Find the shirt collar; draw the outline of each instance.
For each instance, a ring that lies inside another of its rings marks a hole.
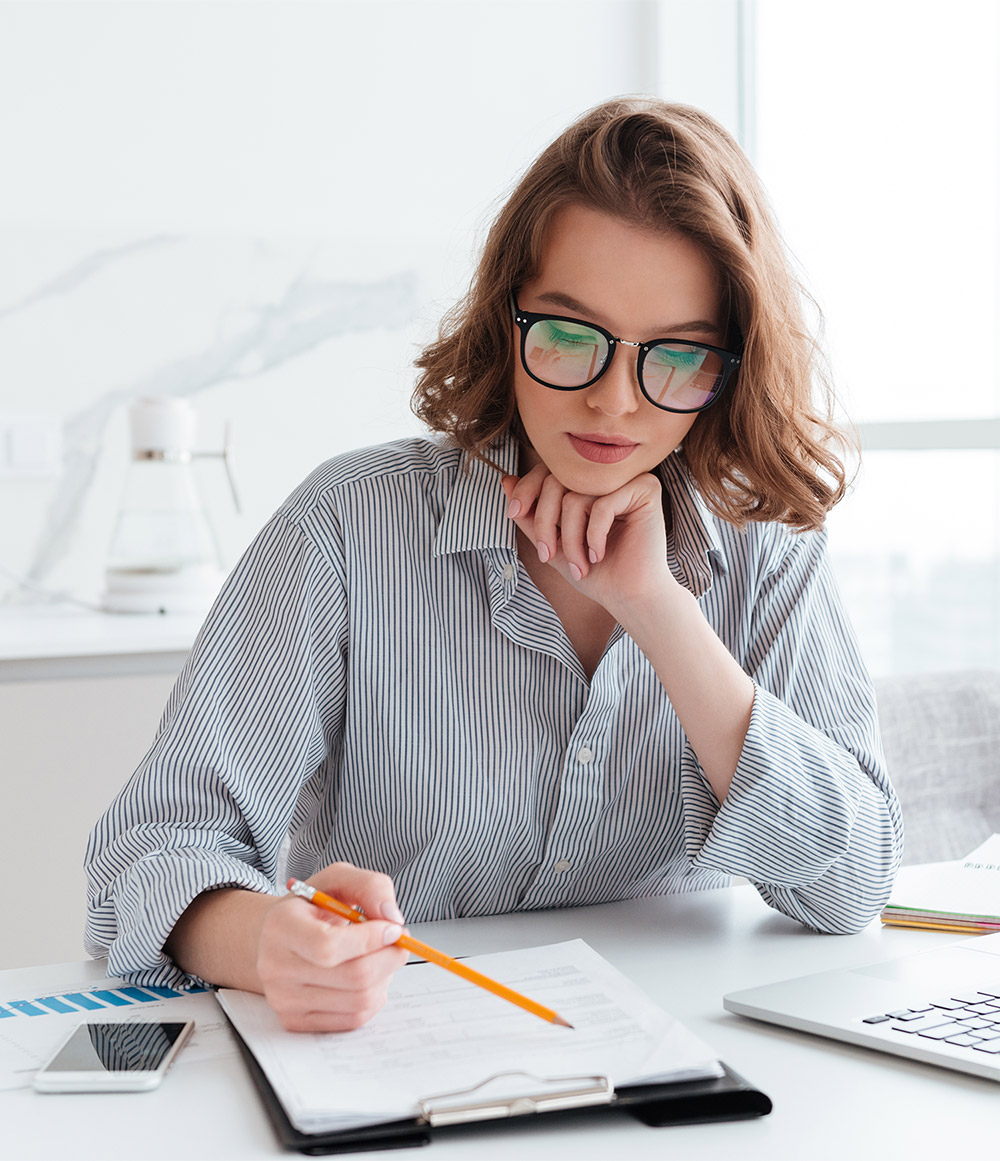
[[[699,598],[710,588],[713,580],[713,571],[709,556],[714,556],[722,571],[728,571],[724,551],[718,531],[716,519],[708,509],[697,490],[681,455],[676,453],[667,457],[660,466],[660,477],[670,500],[672,515],[672,527],[667,539],[668,563],[676,580]]]
[[[463,451],[460,458],[454,485],[445,505],[444,512],[435,538],[434,553],[436,557],[460,552],[490,548],[506,549],[516,554],[516,526],[506,515],[507,500],[501,486],[502,474],[517,474],[518,449],[516,440],[509,435],[485,451],[492,465]]]
[[[506,517],[506,499],[500,483],[502,474],[516,474],[518,464],[517,441],[509,435],[488,450],[489,457],[502,471],[464,451],[461,455],[454,485],[448,498],[435,540],[434,553],[435,557],[467,551],[498,548],[516,553],[516,525]],[[680,455],[673,454],[661,464],[660,476],[669,496],[672,512],[672,527],[667,539],[668,562],[674,578],[697,597],[701,597],[712,585],[713,575],[709,555],[714,556],[724,572],[727,567],[715,520],[701,498]]]

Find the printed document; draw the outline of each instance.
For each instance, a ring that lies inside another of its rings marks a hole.
[[[292,1123],[302,1132],[319,1133],[420,1116],[422,1100],[448,1096],[450,1104],[460,1103],[457,1092],[479,1100],[482,1091],[508,1099],[568,1088],[586,1079],[605,1077],[615,1086],[720,1077],[724,1072],[710,1048],[580,939],[566,943],[468,958],[463,962],[559,1013],[573,1028],[553,1025],[430,963],[408,964],[393,977],[387,1006],[361,1029],[340,1033],[293,1033],[285,1031],[263,997],[234,990],[219,991],[220,1003],[260,1064]]]

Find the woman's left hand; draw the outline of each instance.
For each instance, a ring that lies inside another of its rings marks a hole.
[[[641,474],[608,495],[596,496],[570,492],[540,463],[522,477],[505,476],[501,482],[508,500],[508,514],[536,549],[540,561],[555,568],[573,587],[614,614],[635,602],[647,599],[675,584],[667,564],[661,483],[651,474]]]

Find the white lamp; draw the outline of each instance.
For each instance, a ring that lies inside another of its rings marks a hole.
[[[129,410],[132,458],[110,547],[102,603],[106,611],[129,613],[205,613],[218,591],[224,578],[217,546],[197,493],[192,467],[196,430],[196,412],[186,399],[168,398],[140,398]]]

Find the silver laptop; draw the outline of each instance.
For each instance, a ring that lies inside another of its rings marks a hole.
[[[853,969],[833,970],[730,993],[724,997],[724,1008],[738,1014],[1000,1081],[1000,933],[974,937],[951,945]]]

